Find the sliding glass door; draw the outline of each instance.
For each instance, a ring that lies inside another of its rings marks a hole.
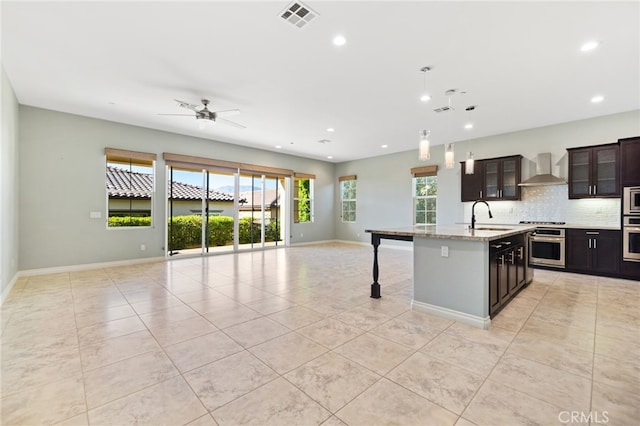
[[[183,254],[203,254],[255,249],[273,246],[284,245],[286,227],[286,190],[287,178],[243,171],[198,170],[180,167],[168,166],[167,227],[167,237],[168,254],[172,256]]]
[[[239,182],[240,194],[239,223],[239,249],[283,245],[283,227],[285,211],[282,207],[285,193],[284,184],[285,178],[258,174],[241,173]]]
[[[235,196],[235,174],[228,172],[219,172],[205,171],[206,177],[206,191],[209,195],[205,200],[205,222],[206,226],[205,233],[207,237],[205,241],[203,249],[205,253],[218,252],[228,252],[234,250],[234,244],[235,226],[237,219]]]

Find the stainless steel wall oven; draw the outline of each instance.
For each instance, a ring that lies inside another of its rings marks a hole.
[[[623,215],[640,215],[640,186],[631,186],[623,188]]]
[[[640,262],[640,215],[636,216],[625,216],[623,223],[623,257],[624,261],[633,261]]]
[[[565,267],[565,230],[553,228],[537,228],[535,232],[529,237],[529,260],[531,264],[536,265],[563,268]]]

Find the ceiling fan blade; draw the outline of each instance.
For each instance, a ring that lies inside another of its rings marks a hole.
[[[218,122],[220,122],[229,125],[239,128],[246,128],[246,126],[244,126],[235,122],[228,120],[227,120],[223,118],[217,117],[215,121]]]
[[[239,109],[231,109],[229,110],[215,111],[215,114],[218,116],[230,116],[237,115],[241,112],[240,111]]]
[[[186,102],[175,99],[173,100],[178,103],[178,106],[195,111],[197,111],[197,106]]]
[[[160,113],[156,115],[174,116],[188,116],[193,117],[193,114],[182,114],[164,113]]]

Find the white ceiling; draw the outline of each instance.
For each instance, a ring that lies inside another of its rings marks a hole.
[[[19,102],[23,104],[329,161],[339,162],[417,148],[420,129],[430,129],[432,145],[633,110],[640,108],[640,2],[533,2],[323,1],[311,0],[304,2],[320,15],[302,30],[278,17],[290,1],[126,2],[2,2],[2,61]],[[157,114],[188,112],[175,104],[173,98],[197,104],[201,98],[211,99],[213,110],[240,109],[242,114],[228,118],[246,126],[246,130],[217,123],[201,131],[195,118]],[[444,91],[454,88],[467,93],[451,97],[455,112],[436,114],[433,110],[449,103]],[[431,65],[425,85],[434,98],[426,104],[419,101],[425,80],[420,68]],[[602,45],[590,53],[580,53],[580,45],[595,38]],[[334,46],[331,39],[341,33],[348,41],[341,47]],[[595,105],[589,100],[598,93],[606,99]],[[476,123],[472,131],[461,128],[468,119]],[[471,114],[464,110],[468,105],[479,105]]]

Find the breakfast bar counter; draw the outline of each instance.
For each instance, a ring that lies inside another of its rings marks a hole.
[[[468,225],[420,225],[411,227],[383,229],[368,229],[374,250],[372,297],[380,298],[378,259],[378,248],[382,239],[413,241],[413,270],[414,286],[412,308],[455,320],[484,329],[489,327],[492,316],[531,279],[531,275],[527,276],[526,235],[536,227],[528,225],[477,225],[475,229],[469,229]]]

